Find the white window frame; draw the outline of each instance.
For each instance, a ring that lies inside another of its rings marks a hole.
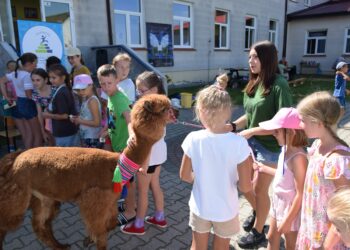
[[[230,39],[230,12],[226,10],[220,9],[215,9],[214,20],[214,48],[217,49],[229,49]],[[220,23],[215,22],[216,15],[216,11],[221,11],[227,13],[227,22],[226,24]],[[215,47],[215,26],[218,25],[219,27],[219,47]],[[222,42],[222,27],[226,27],[226,46],[221,46]]]
[[[274,43],[277,48],[278,46],[278,27],[279,29],[278,21],[274,19],[270,19],[269,22],[269,31],[268,40],[273,43]],[[272,20],[275,24],[275,30],[271,30],[270,27],[270,23]],[[272,38],[271,40],[273,33],[275,36],[275,41],[272,41]]]
[[[347,33],[350,32],[350,28],[346,28],[345,30],[344,43],[344,54],[349,55],[350,53],[350,51],[347,52],[346,50],[347,46],[347,42],[349,38],[349,44],[350,42],[350,34]]]
[[[140,12],[138,12],[119,10],[115,9],[115,6],[113,6],[113,13],[116,14],[126,15],[126,32],[127,46],[135,48],[139,48],[144,47],[144,38],[145,30],[143,10],[143,0],[139,0],[140,2]],[[140,44],[132,44],[131,41],[131,37],[130,20],[130,16],[139,16],[140,18],[140,40],[141,38]],[[115,39],[115,43],[117,43],[117,41],[116,32],[114,38]],[[118,29],[116,28],[114,22],[114,30]]]
[[[250,15],[245,15],[245,22],[244,37],[244,48],[245,50],[249,50],[250,49],[250,45],[247,49],[246,45],[246,41],[245,39],[246,39],[245,35],[247,28],[250,31],[254,31],[253,39],[254,40],[247,43],[251,45],[252,45],[256,42],[257,32],[257,20],[256,16]],[[246,23],[246,17],[249,17],[254,19],[254,26],[247,26]],[[251,36],[248,36],[248,40],[249,38]]]
[[[309,38],[309,33],[312,32],[322,32],[326,31],[328,35],[327,29],[320,29],[318,30],[310,30],[306,31],[305,42],[305,47],[304,54],[307,55],[324,55],[326,54],[327,34],[326,36],[310,37]],[[308,40],[310,39],[316,39],[315,52],[316,53],[311,54],[307,53]],[[323,53],[317,53],[318,48],[318,44],[319,40],[325,40],[325,52]]]
[[[311,5],[311,0],[304,0],[304,5],[308,7],[312,6]]]
[[[76,45],[76,38],[75,23],[74,14],[73,1],[71,0],[40,0],[41,15],[41,19],[42,21],[46,21],[45,8],[45,2],[53,2],[69,4],[70,19],[71,31],[72,44],[74,48]]]
[[[190,15],[189,19],[188,17],[175,16],[173,13],[173,21],[175,20],[180,22],[180,45],[175,45],[174,43],[174,48],[193,48],[193,39],[194,29],[193,12],[193,8],[192,4],[185,2],[178,1],[174,1],[173,3],[190,6],[189,7],[190,9]],[[183,23],[185,22],[189,22],[190,24],[190,45],[184,45],[183,42]],[[173,44],[174,42],[174,33],[173,35]],[[172,29],[173,31],[173,26]]]

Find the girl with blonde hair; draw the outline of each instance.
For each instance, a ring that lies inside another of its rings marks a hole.
[[[193,184],[191,195],[189,202],[190,212],[189,225],[192,229],[192,244],[191,249],[208,249],[209,234],[211,230],[214,234],[213,249],[229,249],[230,238],[239,231],[239,223],[238,219],[239,207],[237,185],[243,193],[249,192],[251,188],[250,175],[251,177],[251,167],[250,150],[246,139],[236,134],[226,131],[226,123],[231,118],[232,108],[231,96],[224,90],[222,86],[212,85],[200,91],[197,96],[196,109],[195,108],[197,117],[205,129],[189,133],[181,145],[184,151],[180,171],[180,178],[184,181]]]
[[[298,236],[296,249],[333,249],[335,250],[346,249],[345,245],[339,241],[339,238],[335,228],[329,219],[326,212],[328,201],[335,191],[337,189],[344,186],[350,186],[350,150],[347,144],[336,135],[334,129],[340,116],[340,105],[336,98],[326,91],[316,92],[304,98],[299,104],[297,108],[302,120],[301,125],[308,137],[315,140],[308,152],[309,156],[309,162],[305,180],[301,214],[301,223]]]
[[[336,229],[339,235],[346,246],[350,248],[350,192],[350,188],[343,188],[334,194],[328,203],[327,212],[328,217]]]

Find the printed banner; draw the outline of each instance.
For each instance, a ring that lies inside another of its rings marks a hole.
[[[174,65],[173,58],[173,54],[172,31],[172,26],[169,24],[150,23],[146,23],[147,38],[147,42],[148,58],[149,63],[156,67],[166,67]]]
[[[31,52],[37,55],[38,59],[38,68],[45,68],[46,63],[46,59],[51,56],[55,56],[62,60],[63,60],[64,46],[62,28],[62,24],[56,23],[41,22],[37,21],[33,21],[17,20],[18,27],[18,31],[20,44],[21,54],[28,52]]]

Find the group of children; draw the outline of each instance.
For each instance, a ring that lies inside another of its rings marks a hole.
[[[218,84],[205,88],[197,94],[196,107],[196,116],[205,129],[190,133],[181,144],[184,154],[180,169],[180,179],[193,184],[189,205],[190,209],[189,224],[193,232],[192,249],[207,249],[210,230],[215,234],[213,245],[215,249],[228,249],[231,237],[239,231],[238,187],[242,193],[250,192],[256,175],[265,174],[274,176],[270,226],[268,234],[268,249],[279,249],[281,235],[285,235],[285,249],[345,249],[350,246],[350,205],[348,199],[350,192],[350,151],[348,145],[332,131],[342,114],[342,100],[326,92],[316,92],[304,98],[296,108],[281,108],[272,119],[258,124],[262,130],[270,131],[282,148],[276,169],[256,161],[246,139],[238,134],[227,132],[227,123],[231,117],[233,107],[230,96],[226,90],[227,77],[218,77]],[[25,53],[14,63],[9,63],[8,67],[14,70],[0,79],[1,90],[8,104],[12,105],[11,114],[23,138],[25,148],[47,145],[92,147],[121,152],[134,137],[130,124],[130,111],[136,99],[149,94],[166,94],[161,80],[155,72],[145,72],[136,77],[136,85],[128,78],[131,59],[127,54],[119,54],[113,60],[113,64],[102,65],[97,71],[97,77],[102,91],[98,95],[89,71],[83,63],[79,48],[68,48],[67,55],[72,67],[70,75],[60,62],[50,64],[46,70],[36,68],[37,58],[33,53]],[[145,233],[144,222],[163,228],[167,226],[164,211],[164,196],[159,182],[161,166],[167,159],[167,147],[163,136],[152,148],[150,155],[136,176],[137,188],[133,181],[128,188],[124,203],[120,202],[118,222],[123,233],[141,235]],[[151,189],[155,203],[155,214],[147,217],[148,190]],[[347,66],[338,64],[337,68],[340,82],[347,79]],[[307,153],[308,139],[315,139]],[[340,95],[346,90],[341,88]]]
[[[66,52],[68,60],[72,67],[70,75],[62,64],[53,58],[49,58],[47,62],[47,70],[36,68],[37,58],[35,54],[25,52],[13,65],[9,62],[9,67],[14,67],[13,71],[0,79],[0,84],[4,99],[12,105],[10,114],[14,119],[17,127],[22,135],[25,149],[40,146],[61,146],[65,147],[76,146],[99,148],[116,152],[122,152],[132,138],[133,132],[130,125],[130,111],[137,98],[153,93],[166,94],[162,80],[156,73],[147,71],[139,75],[136,79],[136,85],[128,77],[130,69],[131,59],[128,54],[122,53],[115,56],[112,64],[103,65],[97,69],[97,77],[101,88],[99,94],[95,87],[88,68],[84,64],[80,50],[76,48],[68,48]],[[137,178],[137,190],[134,180],[124,194],[125,202],[119,202],[119,209],[118,224],[122,226],[122,231],[129,234],[145,234],[144,222],[163,228],[167,226],[164,214],[164,200],[159,181],[161,166],[167,159],[167,150],[164,137],[152,147],[150,155],[135,178]],[[146,216],[148,205],[148,191],[151,187],[156,207],[154,215]],[[136,204],[136,190],[138,199]]]
[[[180,179],[193,184],[189,205],[190,209],[189,224],[192,229],[192,249],[208,249],[209,232],[214,232],[213,249],[229,249],[230,238],[240,230],[238,218],[239,208],[237,186],[243,194],[249,192],[255,179],[254,175],[265,174],[274,175],[273,192],[268,237],[268,249],[279,249],[281,236],[285,235],[285,249],[347,249],[350,245],[350,205],[349,201],[350,187],[350,149],[346,143],[337,136],[333,129],[341,115],[341,108],[337,99],[327,92],[316,92],[306,97],[294,108],[281,108],[272,119],[258,123],[261,129],[272,132],[281,147],[277,169],[268,166],[256,161],[253,153],[244,137],[227,131],[226,124],[231,119],[232,107],[230,96],[225,90],[225,83],[221,77],[215,85],[206,88],[197,93],[196,116],[205,129],[189,133],[182,144],[184,153],[180,170]],[[306,151],[309,139],[314,140],[310,148]]]

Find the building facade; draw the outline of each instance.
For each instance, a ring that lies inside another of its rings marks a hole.
[[[317,1],[312,0],[309,7],[305,6],[302,2],[294,3],[290,0],[288,18],[287,39],[287,51],[286,55],[290,64],[297,65],[299,72],[304,73],[334,74],[333,65],[337,58],[342,57],[347,61],[350,61],[350,0]]]
[[[146,27],[148,23],[168,24],[172,26],[173,54],[173,66],[158,68],[162,72],[168,75],[174,82],[181,81],[211,81],[220,69],[232,67],[245,69],[248,65],[248,48],[255,42],[261,40],[272,40],[281,52],[283,41],[283,30],[285,18],[285,1],[277,0],[252,1],[236,0],[193,0],[189,1],[167,0],[45,0],[26,0],[25,4],[20,0],[0,0],[0,39],[8,42],[18,47],[17,25],[16,20],[34,20],[63,23],[64,42],[66,46],[77,46],[82,50],[85,61],[90,68],[95,69],[95,62],[90,61],[93,46],[124,44],[134,49],[143,60],[147,61],[147,36]]]

